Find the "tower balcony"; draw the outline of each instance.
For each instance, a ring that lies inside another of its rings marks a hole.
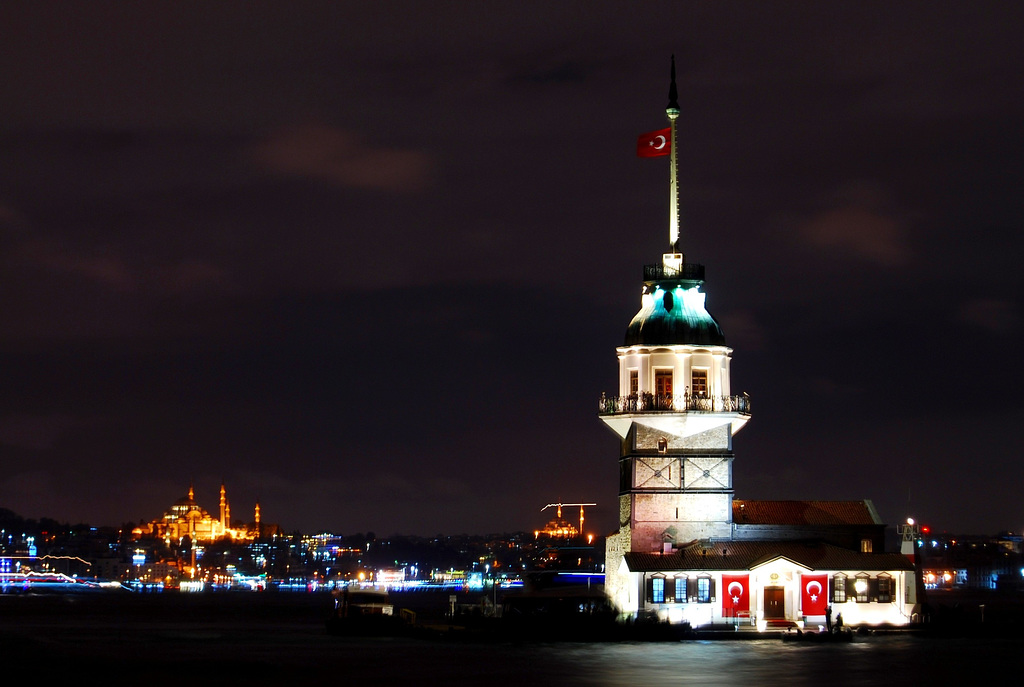
[[[644,282],[653,282],[674,279],[690,280],[703,282],[705,278],[705,268],[703,264],[683,262],[677,265],[651,264],[644,265]]]
[[[664,395],[644,392],[627,396],[607,396],[603,393],[599,401],[599,415],[613,415],[659,413],[734,413],[745,416],[750,416],[750,399],[747,394],[726,396],[710,396],[694,394]]]

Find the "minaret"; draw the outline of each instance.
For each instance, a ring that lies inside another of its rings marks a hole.
[[[261,513],[260,504],[257,498],[255,505],[254,513],[255,535],[257,539],[261,538]]]
[[[631,612],[637,609],[637,590],[629,588],[623,557],[626,552],[664,552],[694,541],[732,537],[732,436],[749,420],[749,398],[732,393],[730,375],[731,353],[719,324],[705,308],[704,265],[687,262],[680,245],[677,162],[677,119],[679,114],[673,58],[667,115],[670,123],[670,245],[660,264],[645,265],[640,310],[628,325],[623,345],[617,348],[619,389],[615,396],[602,395],[599,408],[600,418],[618,435],[621,445],[619,464],[619,530],[606,541],[606,591],[621,612]]]
[[[223,480],[220,489],[220,524],[222,533],[226,531],[228,526],[227,515],[227,508],[226,489]]]

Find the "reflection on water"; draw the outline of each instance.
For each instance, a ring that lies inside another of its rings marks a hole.
[[[1020,674],[1018,654],[1024,646],[1020,640],[946,640],[888,636],[863,638],[849,644],[793,644],[772,640],[626,644],[472,645],[405,642],[361,642],[333,647],[320,658],[330,656],[346,678],[380,684],[406,684],[424,679],[434,684],[503,686],[568,685],[591,685],[607,687],[657,687],[663,685],[729,685],[928,685],[932,687],[957,683],[960,676],[971,678],[968,683],[1000,677],[1003,684],[1008,673]],[[354,667],[350,659],[357,655],[360,665]]]
[[[329,678],[351,684],[380,685],[430,684],[534,687],[542,685],[590,685],[610,687],[657,687],[663,685],[827,685],[954,685],[954,676],[970,676],[967,685],[1002,677],[998,684],[1018,684],[1005,681],[1008,672],[1018,675],[1021,641],[942,640],[887,636],[866,638],[847,644],[797,644],[771,640],[620,644],[471,644],[400,639],[356,639],[329,637],[322,633],[264,631],[253,628],[246,632],[165,628],[156,636],[146,638],[98,633],[77,647],[74,675],[90,674],[89,663],[110,667],[115,646],[121,676],[146,674],[146,685],[179,684],[182,676],[191,675],[190,684],[268,684],[300,674],[306,679]]]
[[[888,635],[862,638],[850,644],[784,643],[778,640],[687,642],[669,645],[657,644],[597,646],[591,645],[562,648],[560,657],[580,667],[574,683],[612,687],[668,685],[830,685],[950,685],[954,676],[967,675],[975,679],[1005,676],[1009,667],[1018,663],[1017,657],[1024,644],[1019,640],[942,640]]]

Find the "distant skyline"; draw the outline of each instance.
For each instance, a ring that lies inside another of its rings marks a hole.
[[[871,499],[890,525],[911,515],[939,530],[979,533],[1024,529],[1021,392],[1022,220],[1022,8],[1011,3],[587,3],[344,4],[298,1],[285,4],[27,3],[0,7],[0,473],[0,505],[26,517],[113,525],[157,517],[194,482],[198,501],[215,506],[222,480],[238,515],[259,499],[265,517],[288,530],[421,534],[532,530],[549,520],[548,502],[596,502],[586,521],[601,535],[617,527],[618,440],[597,418],[597,398],[616,389],[616,348],[639,304],[643,264],[658,262],[668,243],[668,161],[636,158],[636,136],[664,126],[670,55],[678,65],[683,250],[707,269],[707,303],[733,348],[732,391],[750,393],[753,419],[734,439],[736,497],[748,499]]]

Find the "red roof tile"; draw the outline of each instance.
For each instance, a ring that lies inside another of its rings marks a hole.
[[[733,522],[737,524],[794,525],[878,525],[882,524],[870,500],[858,501],[781,501],[733,500]]]

